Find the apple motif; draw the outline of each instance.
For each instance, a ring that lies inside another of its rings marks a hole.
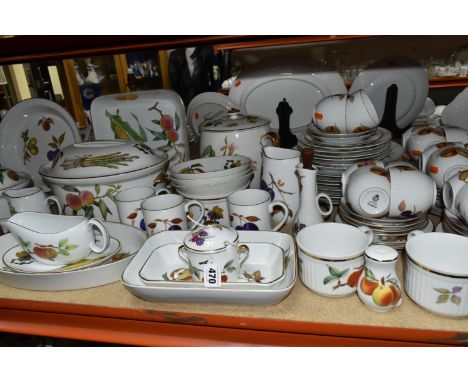
[[[372,296],[373,301],[378,305],[384,307],[389,305],[393,303],[394,297],[394,295],[391,288],[387,285],[383,285],[381,284],[373,291]]]

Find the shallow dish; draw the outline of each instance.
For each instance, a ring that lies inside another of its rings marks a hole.
[[[154,247],[166,244],[182,242],[187,232],[183,231],[176,232],[165,231],[151,237],[145,244],[125,270],[122,276],[122,282],[125,288],[138,297],[150,301],[161,301],[185,303],[235,304],[248,305],[273,305],[284,299],[291,291],[296,280],[296,257],[294,241],[290,235],[277,232],[263,232],[261,242],[267,242],[280,246],[291,260],[286,268],[284,279],[277,284],[275,289],[260,289],[244,290],[198,287],[194,288],[180,287],[165,287],[147,286],[139,276],[140,270],[153,251]],[[239,242],[258,242],[258,232],[239,231]]]
[[[236,179],[241,178],[245,176],[253,173],[252,168],[246,168],[244,171],[234,174],[209,178],[196,179],[172,179],[171,182],[174,187],[183,187],[202,186],[206,186],[229,182],[233,181]]]

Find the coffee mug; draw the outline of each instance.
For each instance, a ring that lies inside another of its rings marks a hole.
[[[270,194],[264,190],[254,189],[246,189],[234,192],[229,195],[227,199],[230,221],[230,225],[237,230],[258,230],[277,231],[283,227],[288,217],[288,207],[283,201],[276,201],[270,202]],[[272,228],[272,214],[276,208],[283,209],[283,216],[280,222]]]
[[[201,221],[204,225],[213,223],[218,224],[229,226],[229,215],[227,201],[227,197],[223,198],[217,199],[198,199],[204,206],[204,211],[199,208],[196,204],[190,205],[189,216],[198,216],[199,212],[203,214],[202,220]],[[185,199],[186,203],[192,199]]]
[[[169,193],[168,189],[162,188],[156,191],[153,187],[134,187],[119,192],[115,197],[120,221],[123,224],[135,227],[143,231],[146,231],[145,224],[141,208],[141,203],[150,197],[164,193]]]
[[[51,214],[51,209],[48,203],[50,199],[52,201],[56,204],[58,210],[58,214],[62,215],[62,207],[58,200],[55,196],[49,196],[47,197],[42,189],[38,187],[29,187],[31,188],[11,189],[3,192],[3,196],[7,201],[10,207],[11,214],[19,212],[33,212],[46,213]]]
[[[204,208],[203,204],[197,200],[191,200],[185,203],[183,197],[177,194],[168,194],[164,195],[159,195],[151,197],[145,200],[141,205],[142,212],[145,220],[147,237],[150,237],[159,232],[167,230],[185,230],[189,229],[187,221],[187,215],[189,212],[190,206],[197,205],[201,211],[198,217],[193,220],[198,223],[202,220]]]

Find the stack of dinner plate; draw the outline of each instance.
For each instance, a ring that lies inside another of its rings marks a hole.
[[[434,205],[431,210],[431,213],[435,215],[440,216],[443,214],[444,210],[444,206],[442,194],[442,190],[441,189],[437,189],[437,192],[436,201]]]
[[[452,233],[464,236],[468,236],[468,226],[463,223],[463,221],[453,214],[446,210],[445,209],[441,219],[442,230],[447,233]]]
[[[427,232],[432,232],[433,228],[433,224],[426,213],[408,217],[390,218],[386,217],[378,218],[373,218],[361,216],[352,210],[347,204],[343,198],[340,203],[337,216],[334,221],[356,226],[367,226],[373,231],[374,235],[373,243],[378,244],[387,245],[399,250],[404,248],[406,243],[408,233],[414,230],[421,230]]]
[[[366,160],[382,160],[390,154],[391,150],[391,142],[392,134],[387,130],[382,128],[378,128],[356,133],[346,134],[339,134],[325,133],[312,124],[309,124],[305,132],[298,136],[298,148],[312,147],[315,153],[313,163],[319,170],[317,177],[317,184],[319,192],[325,192],[330,196],[334,204],[340,204],[341,195],[341,173],[346,170],[349,166],[359,161]]]

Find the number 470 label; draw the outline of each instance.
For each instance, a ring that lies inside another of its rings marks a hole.
[[[211,264],[206,264],[204,268],[204,283],[205,287],[221,287],[221,274],[219,265]]]

